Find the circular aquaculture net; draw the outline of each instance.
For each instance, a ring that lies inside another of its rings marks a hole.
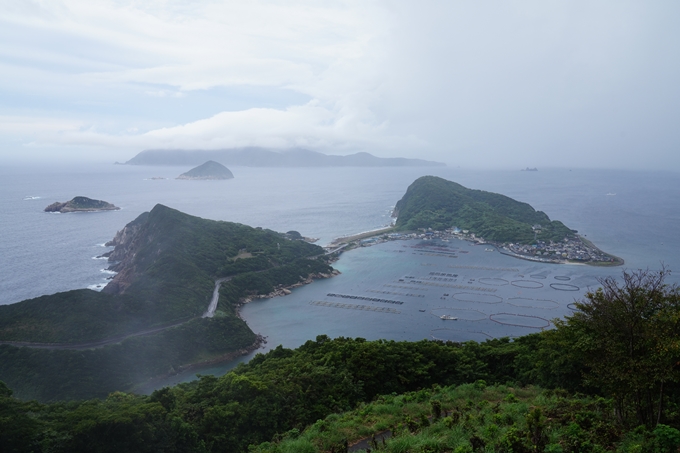
[[[574,303],[571,303],[567,305],[568,308],[574,311],[579,311],[579,310]]]
[[[474,331],[450,329],[443,328],[441,329],[434,329],[430,331],[431,337],[436,340],[455,342],[475,341],[482,342],[493,338],[493,337],[481,331]]]
[[[524,298],[510,298],[507,302],[511,305],[519,307],[531,308],[544,309],[555,309],[559,307],[559,303],[553,300],[538,299]]]
[[[479,277],[478,282],[486,285],[497,286],[503,286],[509,284],[508,280],[503,279],[499,278],[480,278]]]
[[[529,280],[516,280],[511,282],[512,285],[517,287],[529,289],[538,289],[544,287],[543,283]]]
[[[490,304],[495,304],[503,302],[503,298],[499,296],[490,294],[466,293],[456,293],[451,297],[455,300],[465,302],[483,303]]]
[[[549,285],[551,286],[550,287],[556,290],[565,291],[579,291],[580,289],[581,288],[575,285],[558,283],[553,283]]]
[[[548,278],[544,275],[536,274],[534,274],[529,276],[532,278],[539,279],[544,279]]]
[[[571,278],[567,276],[554,276],[554,279],[557,280],[563,281],[567,281],[571,280]]]
[[[466,321],[480,321],[488,319],[488,315],[479,311],[471,309],[460,309],[454,308],[442,307],[431,310],[431,314],[439,318],[444,315],[450,316]]]
[[[547,319],[535,316],[517,314],[507,313],[499,313],[490,315],[490,319],[497,323],[505,325],[538,329],[542,329],[550,326],[550,323]]]

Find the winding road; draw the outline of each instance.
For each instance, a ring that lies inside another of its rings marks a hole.
[[[41,349],[68,350],[74,350],[97,349],[112,344],[119,343],[129,338],[154,334],[187,323],[197,317],[190,317],[178,322],[163,326],[136,332],[121,336],[106,339],[98,341],[77,344],[69,343],[43,343],[15,341],[0,341],[0,345],[9,345],[19,347],[25,347]],[[233,277],[224,277],[216,280],[211,300],[207,310],[202,316],[204,318],[208,317],[213,318],[219,301],[219,290],[222,283],[230,280]]]

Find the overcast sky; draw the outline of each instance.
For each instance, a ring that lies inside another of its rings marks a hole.
[[[0,161],[28,159],[85,159],[103,161],[125,161],[147,148],[225,148],[251,145],[276,148],[301,147],[338,155],[364,151],[380,156],[418,157],[443,161],[454,166],[532,167],[553,166],[680,169],[680,1],[665,1],[448,1],[350,0],[346,1],[46,0],[3,0],[0,4]]]

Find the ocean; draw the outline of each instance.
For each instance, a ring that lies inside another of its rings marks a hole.
[[[268,337],[267,349],[280,344],[293,348],[319,335],[412,340],[435,338],[460,341],[519,335],[550,327],[550,319],[570,314],[569,304],[597,286],[599,278],[620,275],[623,269],[660,269],[662,265],[677,272],[667,282],[680,282],[680,173],[570,169],[540,169],[536,172],[464,169],[452,167],[412,168],[231,168],[236,179],[224,181],[186,181],[173,179],[189,167],[151,167],[93,164],[72,166],[6,166],[0,169],[0,232],[0,304],[8,304],[46,294],[78,288],[99,288],[107,282],[106,260],[95,258],[108,249],[102,245],[126,224],[158,203],[204,218],[236,222],[285,232],[293,229],[306,236],[319,238],[320,246],[339,236],[375,229],[389,224],[391,210],[415,178],[425,175],[441,176],[470,188],[498,192],[524,202],[579,231],[605,252],[624,258],[625,266],[612,268],[534,263],[505,256],[462,241],[439,242],[399,241],[348,251],[334,264],[343,274],[299,288],[289,296],[249,303],[241,313],[254,331]],[[119,211],[91,213],[49,214],[42,210],[53,201],[66,201],[78,195],[104,200],[123,208]],[[204,371],[222,374],[230,365]],[[441,314],[459,319],[442,321]]]

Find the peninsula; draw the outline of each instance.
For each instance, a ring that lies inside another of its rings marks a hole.
[[[519,258],[543,262],[563,263],[572,262],[599,265],[622,265],[624,260],[603,252],[559,221],[550,219],[544,212],[536,210],[530,205],[500,194],[466,188],[457,183],[433,176],[423,176],[412,183],[401,200],[396,204],[392,215],[396,218],[396,230],[422,230],[434,235],[453,234],[481,243],[491,243],[501,252]]]
[[[255,334],[238,315],[238,306],[248,300],[265,295],[285,294],[287,289],[320,278],[330,277],[335,273],[321,247],[299,240],[292,240],[286,234],[229,222],[208,220],[188,215],[162,205],[156,205],[150,212],[144,213],[121,229],[108,245],[116,247],[109,256],[110,270],[118,273],[101,292],[83,289],[53,294],[0,307],[0,379],[12,387],[23,398],[45,401],[95,397],[103,397],[115,390],[129,391],[150,380],[195,367],[235,358],[259,347],[263,339]]]
[[[119,210],[120,208],[113,205],[113,204],[100,200],[96,200],[81,196],[78,196],[67,202],[56,202],[51,204],[44,209],[45,212],[59,212],[63,213],[72,212],[85,212],[102,211]]]
[[[552,220],[543,212],[537,211],[527,203],[520,202],[503,195],[485,191],[468,189],[457,183],[433,176],[423,176],[412,183],[403,197],[396,204],[392,214],[396,218],[395,225],[336,239],[327,246],[328,254],[360,245],[371,245],[386,241],[408,239],[465,239],[476,243],[493,245],[500,253],[526,260],[550,263],[578,263],[603,266],[615,266],[624,264],[624,259],[602,252],[594,244],[567,227],[560,221]]]
[[[216,150],[167,150],[159,149],[142,151],[124,164],[129,165],[198,165],[209,160],[216,161],[228,166],[269,167],[403,167],[446,166],[444,163],[419,159],[399,158],[380,158],[365,152],[361,152],[349,155],[330,155],[299,148],[280,150],[274,150],[256,147],[245,147]]]
[[[223,165],[217,162],[210,160],[201,165],[190,170],[180,175],[175,179],[192,180],[220,180],[233,179],[234,177],[231,171]]]

